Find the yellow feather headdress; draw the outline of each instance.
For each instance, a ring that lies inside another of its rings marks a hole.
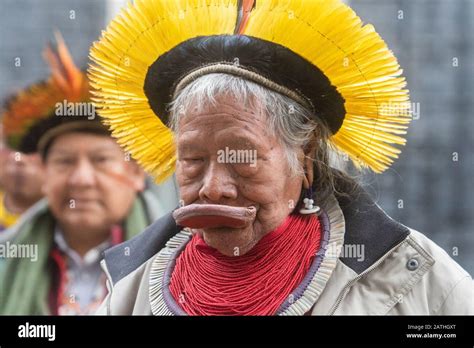
[[[287,49],[292,55],[312,66],[339,96],[342,113],[339,120],[325,119],[329,123],[334,122],[330,140],[337,149],[347,154],[357,166],[369,167],[376,172],[381,172],[388,168],[401,151],[392,145],[405,145],[404,135],[410,120],[408,91],[404,88],[406,83],[395,57],[371,25],[364,25],[352,9],[338,0],[136,0],[133,5],[129,3],[110,24],[99,41],[94,44],[90,53],[92,62],[88,73],[95,91],[94,102],[120,144],[160,182],[173,172],[176,159],[172,132],[161,122],[167,118],[162,111],[166,108],[150,98],[145,86],[148,75],[157,61],[175,51],[177,47],[195,38],[221,35],[244,36]],[[169,95],[170,90],[166,89],[160,93]]]

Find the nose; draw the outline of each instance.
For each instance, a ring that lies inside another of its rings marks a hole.
[[[236,199],[237,197],[237,189],[229,170],[227,170],[225,164],[220,164],[215,162],[211,162],[207,169],[206,174],[204,175],[202,187],[199,192],[200,200],[216,204],[222,203],[226,201]]]
[[[87,186],[91,186],[95,184],[96,177],[95,176],[95,171],[93,166],[88,159],[82,158],[77,160],[77,162],[69,178],[69,184],[74,186],[78,186],[82,187]]]

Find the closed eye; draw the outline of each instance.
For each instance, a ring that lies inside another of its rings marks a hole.
[[[197,158],[184,158],[181,160],[192,162],[200,162],[204,161],[204,158],[200,157],[195,157]]]

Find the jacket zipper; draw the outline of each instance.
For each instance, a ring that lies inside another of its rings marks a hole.
[[[390,249],[386,254],[376,261],[373,265],[368,268],[363,272],[356,277],[349,281],[345,286],[336,300],[336,301],[329,312],[328,315],[333,315],[346,295],[349,288],[362,277],[369,273],[379,265],[397,248],[404,242],[405,242],[408,237],[407,235],[401,242],[400,242]]]

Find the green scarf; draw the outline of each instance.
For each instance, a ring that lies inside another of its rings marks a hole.
[[[43,210],[24,224],[15,238],[10,244],[25,245],[37,245],[37,260],[33,261],[28,258],[10,258],[6,260],[0,275],[0,315],[50,315],[48,300],[52,278],[52,272],[50,258],[50,252],[53,244],[55,221],[49,210]],[[125,241],[141,232],[150,224],[145,202],[139,194],[123,224]]]

